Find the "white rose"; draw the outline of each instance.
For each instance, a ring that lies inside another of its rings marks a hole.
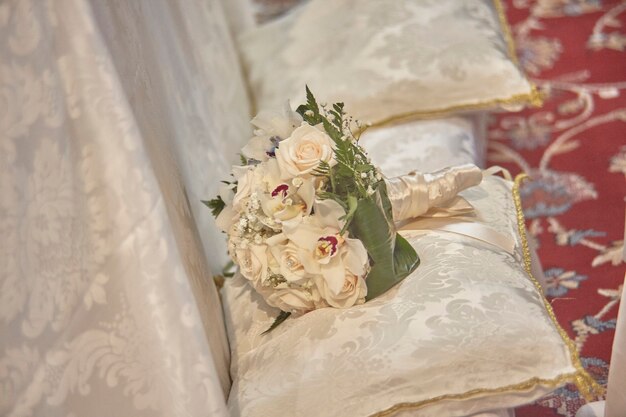
[[[237,211],[241,211],[243,201],[248,198],[251,194],[256,181],[255,171],[254,167],[247,166],[245,167],[233,167],[233,174],[237,182],[237,191],[233,198],[232,202],[233,208]]]
[[[269,253],[268,248],[266,245],[249,244],[244,247],[240,244],[234,244],[234,254],[235,261],[239,267],[242,275],[247,279],[255,283],[261,283],[267,278],[268,272]]]
[[[292,243],[294,242],[289,242],[281,248],[283,250],[276,250],[276,247],[272,252],[280,267],[280,272],[288,282],[296,282],[305,279],[307,275],[302,264],[299,259],[298,254],[299,248]]]
[[[319,165],[320,161],[328,162],[332,167],[336,162],[334,158],[333,141],[326,133],[304,122],[301,126],[294,130],[290,137],[281,142],[275,153],[280,169],[282,179],[288,179],[299,176],[309,176],[311,172]]]
[[[343,285],[339,291],[333,291],[328,284],[328,283],[322,275],[315,277],[315,282],[321,296],[330,306],[338,308],[346,308],[357,304],[361,304],[365,302],[365,297],[367,294],[367,288],[365,278],[352,274],[349,270],[345,270]]]
[[[269,305],[279,308],[284,311],[296,314],[303,314],[318,308],[326,306],[328,305],[323,302],[317,289],[314,286],[310,289],[290,288],[274,289],[265,293],[261,289],[261,293],[264,297]]]

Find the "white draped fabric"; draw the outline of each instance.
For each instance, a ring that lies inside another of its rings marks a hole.
[[[623,301],[626,299],[626,276],[622,287],[621,300],[617,319],[617,323],[615,337],[612,347],[611,363],[609,371],[606,405],[605,417],[618,417],[626,411],[626,314],[626,302]]]
[[[224,400],[229,388],[228,349],[219,304],[207,260],[216,268],[225,260],[224,244],[216,236],[212,219],[199,200],[215,195],[218,182],[212,180],[231,165],[222,155],[233,156],[248,137],[249,106],[233,46],[218,0],[136,0],[10,0],[0,2],[0,416],[227,416]]]

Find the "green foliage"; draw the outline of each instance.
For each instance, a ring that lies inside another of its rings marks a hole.
[[[341,205],[343,209],[347,211],[348,210],[348,206],[343,197],[334,193],[325,191],[318,191],[316,194],[317,197],[323,200],[326,199],[331,199],[335,201],[340,205]]]
[[[233,277],[236,271],[236,267],[235,263],[231,260],[226,263],[222,270],[222,276],[226,277],[227,278]]]
[[[219,195],[215,198],[210,200],[202,200],[202,203],[206,205],[211,211],[212,215],[215,217],[217,217],[225,207],[225,203]]]
[[[327,111],[325,107],[320,107],[307,85],[306,90],[307,103],[298,107],[297,111],[303,118],[305,122],[311,125],[322,124],[325,131],[333,141],[336,164],[332,167],[326,162],[322,161],[317,168],[313,171],[313,175],[325,178],[325,183],[330,185],[325,192],[318,192],[318,198],[331,198],[339,203],[350,212],[345,217],[346,224],[342,233],[348,228],[353,216],[356,204],[351,204],[351,199],[355,201],[366,198],[373,193],[378,183],[373,179],[377,173],[375,167],[371,164],[362,148],[358,145],[358,141],[350,130],[350,120],[345,120],[344,103],[334,103]]]
[[[346,215],[339,220],[345,220],[345,224],[340,232],[341,235],[343,235],[350,225],[356,211],[358,207],[358,202],[357,198],[351,195],[348,195],[347,200],[347,211]]]
[[[281,311],[272,324],[268,329],[261,333],[263,335],[268,333],[275,329],[279,325],[287,319],[291,314],[290,312]]]
[[[330,175],[331,169],[330,165],[325,161],[320,161],[319,165],[312,171],[312,174],[316,176],[328,177]]]
[[[319,106],[315,98],[308,87],[306,85],[306,95],[307,103],[299,106],[296,111],[298,113],[302,116],[304,121],[309,124],[314,126],[322,122],[322,117],[319,110]]]
[[[371,269],[367,277],[367,283],[368,291],[366,300],[372,299],[385,292],[413,272],[419,264],[419,258],[411,245],[400,235],[396,233],[388,201],[384,187],[380,187],[373,196],[359,201],[350,229],[351,235],[360,239],[367,251],[370,258]]]

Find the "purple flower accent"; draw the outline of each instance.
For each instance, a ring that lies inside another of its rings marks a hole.
[[[266,150],[266,155],[269,157],[276,157],[275,152],[279,145],[281,139],[277,136],[274,136],[270,138],[271,145],[272,144],[271,148],[267,151]]]

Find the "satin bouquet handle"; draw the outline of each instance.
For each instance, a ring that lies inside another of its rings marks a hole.
[[[398,223],[424,215],[434,208],[446,208],[439,213],[460,214],[471,210],[471,206],[458,196],[459,192],[476,185],[480,184],[483,178],[482,170],[473,164],[466,164],[442,169],[433,173],[412,172],[401,176],[386,179],[388,197],[391,203],[394,222]]]

